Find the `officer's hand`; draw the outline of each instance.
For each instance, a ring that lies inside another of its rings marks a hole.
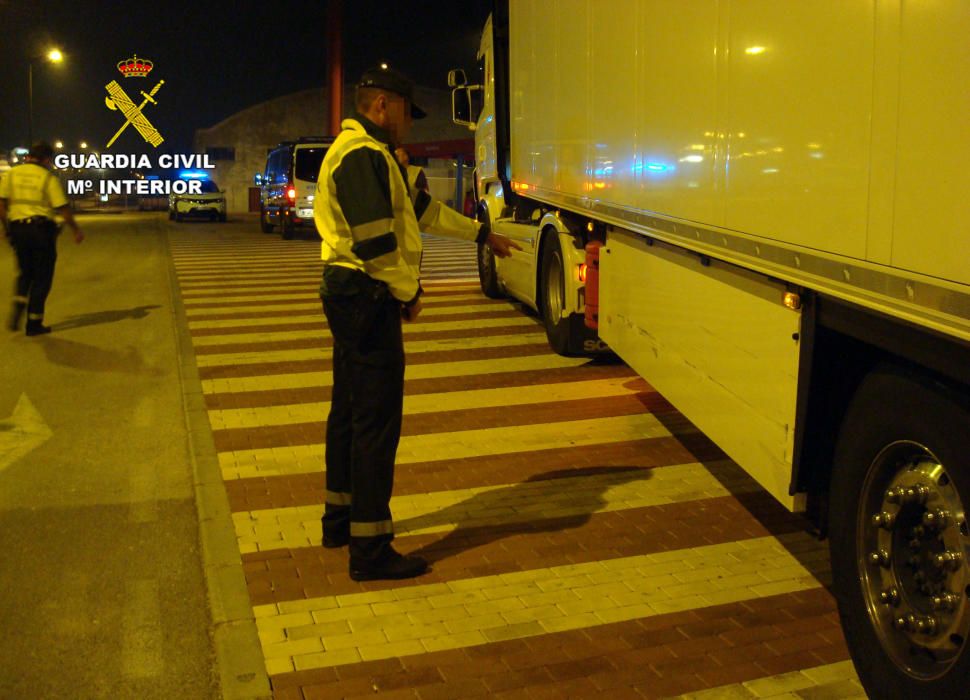
[[[74,228],[74,239],[76,244],[80,244],[85,238],[84,234],[82,232],[79,228]]]
[[[486,239],[486,244],[490,246],[495,255],[501,258],[509,257],[511,254],[511,249],[522,250],[519,245],[505,237],[490,231]]]
[[[422,303],[419,297],[415,303],[410,306],[406,306],[402,304],[402,308],[401,312],[403,320],[410,322],[416,320],[422,309]]]

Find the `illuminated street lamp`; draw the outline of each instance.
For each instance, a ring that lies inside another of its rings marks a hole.
[[[59,63],[63,61],[63,54],[58,48],[52,48],[46,54],[30,57],[28,60],[28,144],[33,145],[32,122],[33,84],[33,63],[36,58],[42,57],[52,63]]]
[[[54,147],[57,149],[62,149],[63,147],[63,142],[59,140],[55,142]]]
[[[85,141],[81,141],[79,145],[82,150],[86,149],[88,146],[87,142]]]

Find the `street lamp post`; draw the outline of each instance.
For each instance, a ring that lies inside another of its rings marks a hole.
[[[33,145],[32,119],[33,89],[33,63],[34,59],[40,56],[33,56],[28,59],[28,147]],[[42,56],[52,63],[60,63],[63,59],[63,55],[60,50],[55,48],[48,51],[48,52]]]

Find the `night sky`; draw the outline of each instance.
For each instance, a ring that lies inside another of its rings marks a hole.
[[[60,65],[34,59],[33,139],[63,140],[66,151],[76,151],[81,139],[101,150],[125,119],[105,106],[105,84],[116,79],[136,104],[160,79],[166,82],[155,97],[159,104],[146,106],[145,113],[166,139],[161,149],[177,152],[191,151],[193,133],[260,101],[326,84],[326,0],[298,2],[268,1],[129,2],[74,0],[0,0],[0,153],[27,142],[28,55],[44,54],[46,46],[56,45],[66,54]],[[352,84],[364,69],[383,61],[409,74],[418,84],[447,90],[446,75],[450,68],[473,68],[480,32],[490,10],[491,0],[421,0],[390,2],[343,0],[344,85]],[[134,54],[154,61],[154,69],[147,78],[122,78],[115,65]],[[109,151],[113,153],[139,153],[153,150],[129,127]]]

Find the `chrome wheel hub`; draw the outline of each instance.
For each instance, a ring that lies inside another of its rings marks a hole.
[[[885,447],[871,464],[861,494],[856,530],[860,577],[868,613],[882,645],[897,666],[916,679],[927,680],[942,676],[961,654],[970,633],[970,533],[960,495],[943,465],[925,446],[903,440]]]

